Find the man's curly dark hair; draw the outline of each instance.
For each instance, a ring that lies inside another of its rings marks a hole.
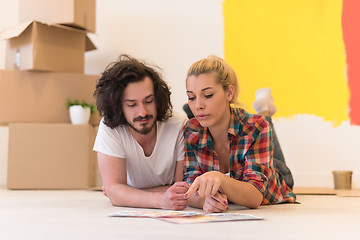
[[[157,119],[155,120],[162,121],[166,120],[173,115],[173,109],[170,98],[171,93],[168,86],[159,73],[152,67],[143,62],[124,54],[119,56],[119,60],[108,65],[96,83],[96,88],[93,95],[96,99],[96,104],[98,112],[104,119],[104,123],[111,128],[115,128],[121,125],[128,124],[123,113],[122,105],[123,95],[125,89],[129,83],[143,81],[145,77],[149,77],[153,81],[156,108],[157,112]]]

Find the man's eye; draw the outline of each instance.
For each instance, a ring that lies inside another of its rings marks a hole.
[[[209,95],[205,95],[205,98],[210,98],[214,95],[212,94],[207,94]]]
[[[194,101],[195,99],[195,97],[188,97],[189,102],[190,101]]]

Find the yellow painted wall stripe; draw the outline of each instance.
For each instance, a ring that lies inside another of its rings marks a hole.
[[[341,23],[342,1],[305,0],[299,1],[279,0],[275,1],[261,0],[254,1],[242,0],[225,0],[223,4],[225,39],[225,59],[235,70],[238,76],[241,90],[239,99],[248,111],[254,112],[251,105],[255,98],[255,90],[261,87],[271,87],[278,111],[275,117],[289,117],[296,114],[313,114],[338,124],[348,119],[347,112],[348,108],[349,94],[345,73],[345,55]]]

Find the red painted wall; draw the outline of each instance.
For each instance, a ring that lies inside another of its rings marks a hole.
[[[342,17],[343,33],[343,37],[345,45],[347,68],[347,76],[350,93],[349,108],[349,116],[351,124],[356,125],[360,125],[360,0],[343,0],[343,13]]]

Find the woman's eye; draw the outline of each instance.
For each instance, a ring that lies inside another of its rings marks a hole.
[[[195,100],[195,97],[188,97],[188,100],[191,101]]]
[[[136,105],[137,104],[133,104],[129,105],[126,106],[130,107],[135,107]]]
[[[209,94],[205,95],[205,98],[210,98],[214,95],[212,94]]]
[[[153,98],[152,100],[148,100],[144,102],[147,104],[149,104],[153,102]]]

